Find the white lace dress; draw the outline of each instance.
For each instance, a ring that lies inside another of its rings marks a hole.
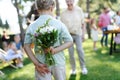
[[[94,24],[93,26],[94,28],[93,28],[91,28],[91,36],[93,40],[94,41],[98,41],[99,40],[98,35],[98,31],[94,29],[95,27],[96,29],[97,28]]]

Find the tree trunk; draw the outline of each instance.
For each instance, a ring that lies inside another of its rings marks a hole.
[[[56,18],[59,19],[60,15],[60,11],[59,2],[60,1],[56,0]]]
[[[87,7],[86,5],[86,9],[88,14],[88,17],[87,17],[89,21],[90,17],[90,15],[89,6],[90,8],[89,3],[91,1],[87,0],[86,3]],[[91,32],[89,23],[87,21],[87,28],[86,26],[87,30],[88,37],[90,40],[91,36]]]
[[[17,0],[15,0],[15,4],[14,4],[17,11],[18,19],[20,30],[20,34],[22,45],[23,47],[24,39],[24,30],[22,24],[22,18],[19,12],[18,4]]]

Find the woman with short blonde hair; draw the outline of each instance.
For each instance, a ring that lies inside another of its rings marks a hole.
[[[66,27],[60,20],[56,20],[53,16],[53,10],[55,5],[53,0],[36,0],[36,7],[39,13],[40,13],[40,17],[34,22],[29,26],[26,32],[24,46],[26,52],[29,57],[32,61],[35,66],[35,74],[36,80],[52,80],[52,74],[54,78],[56,80],[66,80],[65,63],[65,58],[63,50],[71,46],[72,46],[72,42],[73,42],[72,38],[69,33]],[[54,27],[58,30],[58,34],[57,36],[58,38],[54,45],[50,47],[50,50],[52,54],[53,59],[55,60],[55,64],[50,66],[46,66],[45,59],[45,58],[44,54],[40,54],[40,53],[44,53],[44,51],[36,51],[37,50],[36,48],[36,44],[35,46],[35,56],[30,46],[33,42],[34,43],[31,39],[31,36],[30,35],[26,35],[29,33],[34,35],[35,32],[37,28],[41,26],[49,19],[50,19],[49,24],[50,26]]]

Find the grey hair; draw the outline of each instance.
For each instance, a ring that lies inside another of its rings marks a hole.
[[[50,7],[55,5],[55,4],[54,0],[35,0],[35,5],[36,9],[41,10],[48,10]]]

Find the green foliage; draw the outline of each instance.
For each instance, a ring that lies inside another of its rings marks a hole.
[[[35,0],[11,0],[12,4],[14,5],[17,10],[18,14],[20,10],[23,11],[25,6],[22,4],[28,2],[33,2]]]
[[[9,25],[7,21],[6,21],[3,27],[6,29],[10,28],[9,27]]]
[[[90,1],[90,5],[89,9],[91,17],[92,16],[96,16],[96,17],[102,12],[102,8],[105,6],[109,7],[111,10],[116,11],[120,9],[119,5],[120,7],[119,3],[120,5],[120,0],[98,0],[100,1],[96,0],[88,0]],[[84,11],[85,12],[86,12],[86,8],[87,4],[86,5],[86,0],[79,0],[78,3],[78,5],[82,7]]]
[[[113,3],[117,3],[118,0],[109,0]]]
[[[9,25],[7,21],[7,19],[4,25],[1,18],[0,19],[0,27],[4,29],[9,29]]]

